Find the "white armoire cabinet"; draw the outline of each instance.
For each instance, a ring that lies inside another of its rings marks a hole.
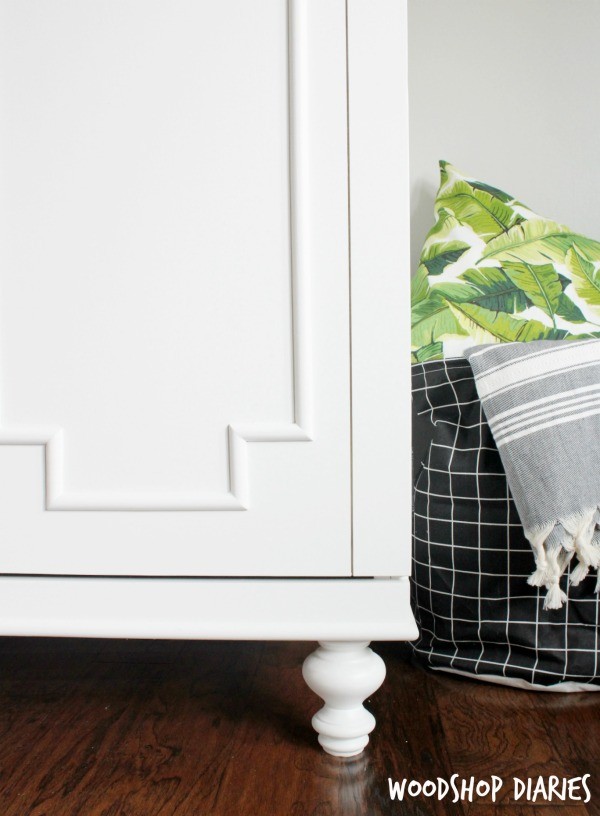
[[[384,664],[367,646],[371,639],[407,640],[417,635],[409,604],[410,536],[410,474],[406,10],[402,0],[20,0],[0,1],[0,635],[318,640],[322,644],[304,665],[306,681],[326,702],[313,721],[324,749],[342,757],[362,751],[374,722],[361,703],[383,681]]]

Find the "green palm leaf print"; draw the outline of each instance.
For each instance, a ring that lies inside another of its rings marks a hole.
[[[563,291],[563,287],[553,264],[533,265],[523,261],[504,261],[503,269],[512,282],[524,293],[534,306],[540,307],[554,322]]]
[[[461,223],[468,224],[482,239],[487,240],[505,233],[512,227],[522,221],[522,217],[512,208],[487,192],[473,188],[467,181],[457,179],[447,186],[438,198],[439,205],[445,209],[450,210]]]
[[[472,345],[476,345],[481,343],[526,341],[544,339],[564,339],[568,333],[563,330],[552,329],[535,320],[522,320],[516,319],[509,315],[466,303],[449,303],[450,308],[462,329],[467,332],[473,341]]]
[[[579,242],[568,249],[565,257],[565,261],[568,269],[571,273],[573,285],[578,295],[588,303],[594,306],[600,306],[600,277],[598,270],[590,260],[583,255],[578,245]]]
[[[489,342],[506,342],[600,336],[600,242],[577,233],[556,221],[541,217],[500,189],[465,176],[447,162],[440,162],[441,182],[435,204],[436,222],[425,240],[418,270],[412,282],[412,360],[419,362],[460,355],[470,345]]]

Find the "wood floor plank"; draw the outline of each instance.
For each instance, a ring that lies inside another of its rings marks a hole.
[[[389,668],[383,687],[368,703],[379,723],[366,753],[351,761],[328,757],[318,746],[309,720],[321,703],[302,681],[300,665],[314,643],[199,643],[16,639],[0,639],[0,816],[351,816],[486,816],[495,812],[503,816],[600,816],[600,695],[540,695],[487,685],[426,671],[413,663],[406,644],[375,644]],[[574,776],[591,772],[592,801],[588,804],[514,803],[507,795],[495,807],[489,802],[458,803],[419,796],[399,802],[390,800],[388,778],[425,780],[457,774],[482,778],[494,772],[510,784],[513,776]]]
[[[448,746],[452,769],[464,777],[488,778],[493,774],[505,780],[499,803],[516,805],[513,796],[514,778],[522,779],[555,776],[562,777],[576,777],[582,774],[574,760],[557,749],[547,729],[558,701],[554,694],[534,693],[492,684],[483,685],[479,682],[436,673],[438,686],[436,696],[443,713],[444,738]],[[577,816],[587,813],[584,803],[569,803],[568,808]],[[578,701],[574,699],[567,705],[576,709]],[[471,806],[466,809],[469,814],[475,809]],[[537,807],[545,803],[537,799]]]
[[[385,803],[381,800],[381,813],[397,813],[398,804],[390,802],[388,780],[416,779],[420,782],[447,777],[451,761],[443,732],[442,715],[437,702],[435,679],[410,663],[410,648],[407,644],[381,643],[373,646],[384,659],[387,667],[387,676],[383,687],[373,698],[372,705],[378,724],[373,739],[372,764],[378,785]],[[447,800],[432,799],[408,800],[403,801],[403,813],[428,814],[435,816],[445,816],[449,813]],[[458,802],[451,813],[461,816],[465,810]]]

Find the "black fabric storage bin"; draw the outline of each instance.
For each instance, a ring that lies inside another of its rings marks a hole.
[[[416,364],[412,368],[414,405],[420,415],[429,415],[434,425],[433,438],[415,478],[414,503],[412,602],[421,636],[413,645],[416,654],[434,668],[460,672],[501,683],[560,691],[600,690],[599,623],[600,601],[594,592],[596,576],[588,576],[579,587],[568,587],[569,600],[561,610],[542,610],[546,590],[528,586],[527,579],[534,567],[534,559],[509,491],[500,458],[478,398],[471,368],[466,359],[460,358]],[[562,578],[565,592],[568,574]]]

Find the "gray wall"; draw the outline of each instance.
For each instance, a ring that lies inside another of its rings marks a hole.
[[[432,204],[438,182],[437,160],[443,157],[465,173],[506,190],[540,213],[600,239],[600,0],[409,0],[409,56],[413,272],[424,237],[432,223]]]
[[[540,213],[600,240],[600,0],[409,0],[409,67],[412,225],[411,232],[412,269],[414,273],[423,240],[433,221],[432,207],[438,183],[438,159],[447,159],[467,174],[505,190]],[[429,431],[424,423],[415,423],[414,457],[418,463]]]

